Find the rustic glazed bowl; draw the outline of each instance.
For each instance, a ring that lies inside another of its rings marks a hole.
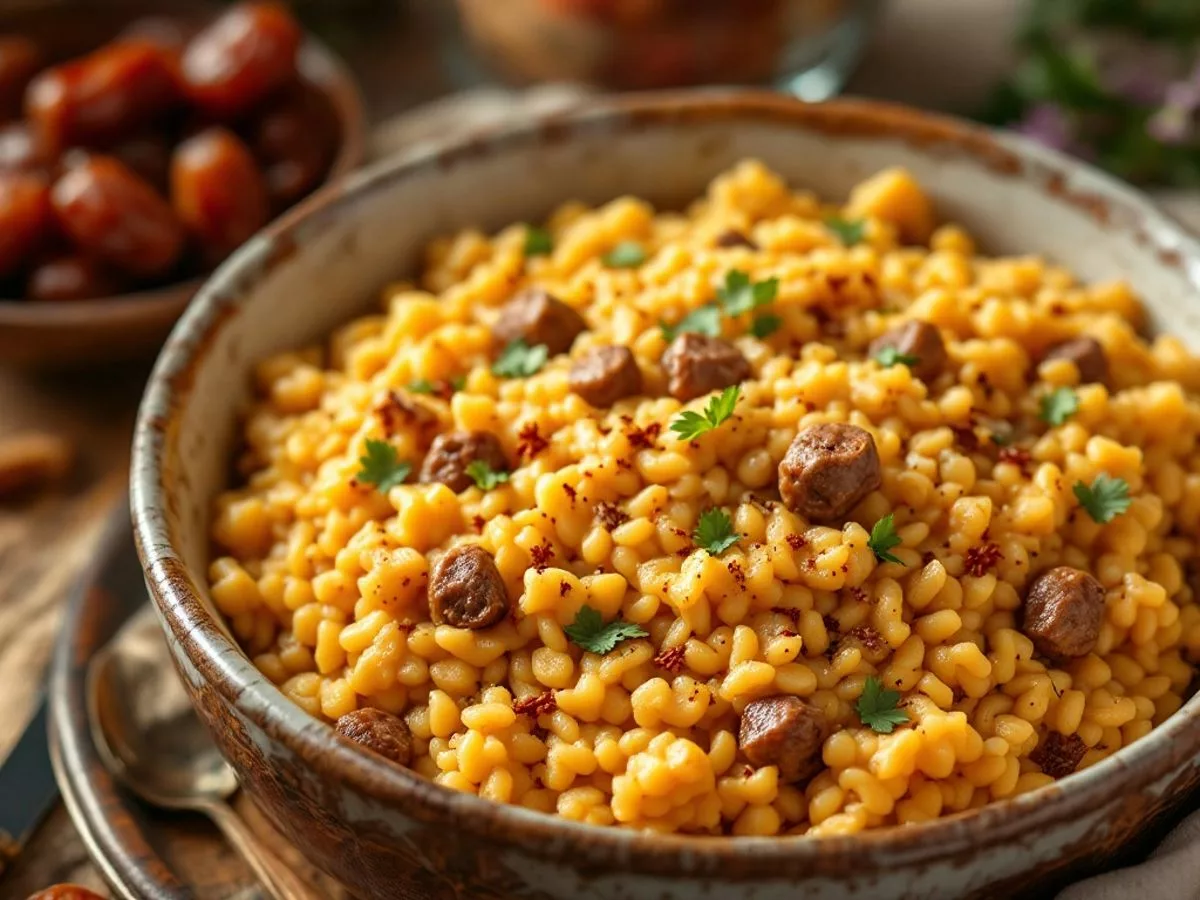
[[[354,177],[246,245],[209,280],[168,341],[151,378],[136,430],[131,503],[141,559],[177,662],[194,701],[252,796],[306,855],[364,897],[625,900],[965,897],[1028,896],[1103,866],[1172,809],[1200,778],[1200,697],[1148,736],[1088,770],[1024,796],[933,822],[837,839],[660,836],[584,825],[447,790],[359,751],[285,699],[236,646],[215,610],[206,587],[210,502],[226,482],[239,412],[247,398],[251,366],[267,354],[321,340],[335,326],[377,303],[387,281],[413,270],[425,239],[468,225],[491,229],[519,220],[535,221],[568,197],[594,203],[628,192],[668,206],[699,195],[713,175],[746,156],[758,157],[796,184],[839,198],[859,179],[889,165],[905,165],[930,189],[942,217],[964,223],[990,253],[1039,252],[1090,279],[1126,276],[1147,301],[1152,318],[1200,347],[1200,246],[1135,192],[1084,166],[1020,140],[907,109],[856,100],[812,106],[765,94],[708,91],[592,101],[575,111],[387,161]]]
[[[40,368],[60,368],[152,355],[204,280],[200,276],[173,284],[119,295],[66,303],[34,303],[0,299],[0,364]],[[143,16],[167,15],[196,23],[208,22],[223,10],[224,5],[214,0],[110,0],[100,5],[91,0],[13,0],[4,6],[2,31],[31,36],[57,60],[85,53],[105,43],[131,22]],[[325,181],[337,180],[363,161],[366,136],[366,121],[362,98],[354,78],[337,56],[314,37],[307,35],[296,62],[304,79],[325,93],[338,120],[341,134],[338,150]]]

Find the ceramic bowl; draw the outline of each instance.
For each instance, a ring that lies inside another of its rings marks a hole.
[[[0,364],[44,368],[61,368],[136,357],[147,358],[155,351],[204,280],[203,276],[161,287],[71,303],[30,303],[0,299]],[[142,16],[167,15],[202,24],[220,13],[224,6],[211,0],[115,0],[98,5],[88,0],[15,0],[4,9],[3,31],[31,36],[55,58],[66,58],[90,51],[117,34],[125,25]],[[309,34],[296,60],[302,77],[326,93],[339,122],[342,139],[325,181],[342,177],[363,161],[367,125],[361,95],[353,76],[333,52]]]
[[[812,839],[662,836],[580,824],[450,791],[364,754],[286,700],[230,638],[205,589],[211,500],[226,484],[239,411],[247,399],[252,363],[271,353],[321,340],[333,327],[377,304],[381,287],[413,269],[425,239],[466,226],[492,229],[517,220],[536,221],[565,198],[597,203],[628,192],[668,206],[699,195],[713,175],[746,156],[758,157],[792,181],[837,199],[862,178],[888,165],[905,165],[929,188],[942,217],[964,223],[990,253],[1040,253],[1091,279],[1126,276],[1146,300],[1152,318],[1200,347],[1200,245],[1138,194],[1089,168],[1018,139],[908,109],[855,100],[808,106],[773,95],[739,92],[698,92],[590,101],[571,112],[387,161],[360,174],[243,247],[209,280],[168,341],[149,383],[136,428],[131,507],[141,559],[177,662],[197,707],[256,801],[304,853],[363,897],[624,900],[991,897],[1044,890],[1104,865],[1171,810],[1200,778],[1200,697],[1148,736],[1094,767],[1027,795],[938,821],[848,837]]]

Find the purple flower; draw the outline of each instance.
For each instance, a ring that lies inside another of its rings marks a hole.
[[[1194,69],[1187,79],[1172,83],[1167,89],[1162,107],[1147,122],[1147,132],[1157,140],[1167,144],[1180,144],[1190,139],[1193,134],[1196,114],[1200,107],[1200,69]]]
[[[1066,152],[1072,152],[1074,148],[1074,137],[1070,120],[1061,107],[1055,104],[1042,102],[1033,106],[1022,121],[1016,125],[1016,131],[1051,148]]]

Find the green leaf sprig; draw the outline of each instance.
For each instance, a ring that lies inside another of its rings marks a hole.
[[[724,284],[718,288],[715,300],[690,312],[679,322],[674,325],[660,324],[664,337],[668,342],[683,333],[692,332],[716,338],[721,334],[722,316],[733,318],[770,305],[777,295],[779,282],[777,277],[755,282],[743,271],[735,269],[726,273]],[[748,330],[756,337],[763,338],[774,332],[782,322],[779,317],[768,313],[763,313],[754,317]]]
[[[531,346],[519,338],[507,345],[493,364],[491,368],[492,373],[500,377],[511,378],[529,377],[539,372],[549,358],[548,347],[544,343]]]
[[[896,532],[894,524],[894,515],[891,512],[877,521],[872,528],[868,542],[868,546],[880,562],[887,562],[903,564],[902,560],[888,551],[902,544],[902,539]]]
[[[492,490],[501,484],[509,481],[511,473],[501,470],[493,470],[487,461],[482,459],[477,459],[466,465],[466,472],[472,479],[477,487],[484,491]]]
[[[1043,421],[1053,426],[1062,425],[1069,417],[1077,412],[1079,408],[1078,394],[1070,387],[1061,386],[1049,392],[1041,397],[1039,416]]]
[[[1106,524],[1118,515],[1125,513],[1131,504],[1128,484],[1123,479],[1111,477],[1105,473],[1100,473],[1090,486],[1079,480],[1073,487],[1073,491],[1081,506],[1096,523]]]
[[[618,243],[602,257],[603,264],[610,268],[636,268],[647,260],[647,252],[639,242],[626,240]]]
[[[884,689],[881,681],[875,676],[869,676],[866,680],[863,691],[856,704],[856,710],[862,723],[876,733],[891,734],[897,725],[907,724],[911,721],[906,710],[898,706],[902,694],[897,691]]]
[[[740,535],[734,529],[730,517],[721,509],[714,507],[706,510],[701,514],[692,536],[696,545],[704,549],[712,556],[718,556],[738,542]]]
[[[701,413],[690,410],[683,411],[670,423],[670,430],[684,440],[692,440],[702,434],[715,429],[731,417],[733,413],[740,395],[740,385],[731,385],[718,394],[712,396]]]
[[[618,619],[608,623],[604,622],[600,612],[584,604],[579,610],[572,624],[565,626],[564,631],[571,641],[587,651],[602,655],[608,653],[624,640],[648,636],[648,632],[639,625]]]
[[[536,226],[529,226],[526,230],[523,248],[523,252],[526,257],[542,256],[551,254],[554,248],[553,237],[547,229]]]
[[[911,367],[918,365],[921,361],[919,356],[903,353],[897,348],[893,346],[883,346],[874,356],[875,361],[880,365],[886,368],[901,364]]]
[[[864,239],[866,230],[866,221],[862,219],[848,219],[836,215],[825,218],[824,224],[827,229],[836,235],[841,243],[848,247],[856,245]]]
[[[387,493],[391,488],[401,484],[407,479],[412,470],[412,464],[399,459],[396,448],[384,440],[367,439],[365,446],[366,454],[359,459],[360,469],[354,477],[358,482],[374,485],[382,493]]]

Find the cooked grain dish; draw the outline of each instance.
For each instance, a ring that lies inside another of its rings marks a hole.
[[[1200,365],[1174,337],[1143,338],[1141,304],[1125,283],[1081,284],[1066,270],[1036,257],[982,257],[963,228],[938,223],[930,201],[908,174],[891,169],[860,183],[843,206],[831,206],[751,161],[721,175],[685,213],[658,211],[639,199],[561,207],[543,228],[516,224],[491,237],[472,230],[432,243],[418,284],[389,289],[382,312],[348,324],[325,345],[278,356],[259,365],[239,465],[245,483],[216,500],[211,596],[256,664],[291,700],[359,745],[450,788],[594,824],[688,833],[829,835],[929,820],[1036,789],[1117,752],[1180,708],[1200,645],[1200,614],[1188,576],[1200,523]]]

